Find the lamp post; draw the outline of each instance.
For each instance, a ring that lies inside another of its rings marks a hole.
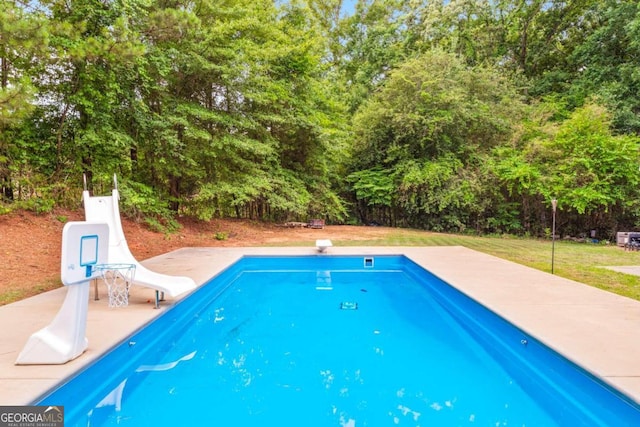
[[[552,204],[552,256],[551,273],[554,274],[554,266],[555,246],[555,239],[556,231],[555,233],[556,223],[556,217],[557,199],[553,198],[551,202]]]

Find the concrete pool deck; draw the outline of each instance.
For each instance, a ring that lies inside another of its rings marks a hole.
[[[640,324],[640,302],[465,248],[453,247],[333,247],[320,256],[341,255],[372,255],[403,254],[522,329],[640,403],[640,342],[637,338]],[[61,288],[5,306],[0,307],[0,324],[3,330],[0,345],[0,405],[29,405],[61,381],[77,372],[151,320],[167,310],[176,300],[163,302],[160,310],[153,310],[154,292],[149,289],[133,286],[128,307],[109,308],[104,284],[99,284],[101,299],[95,302],[93,285],[91,289],[86,335],[90,343],[87,351],[79,357],[63,365],[37,365],[15,366],[14,362],[31,334],[48,325],[58,311],[66,294],[66,288]],[[200,285],[244,255],[318,255],[316,247],[287,247],[283,248],[185,248],[143,261],[146,267],[162,273],[191,276]]]

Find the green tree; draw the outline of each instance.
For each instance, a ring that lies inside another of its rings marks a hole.
[[[484,227],[478,221],[488,203],[485,198],[488,189],[482,183],[482,166],[492,148],[510,139],[513,123],[522,115],[522,107],[514,89],[491,68],[467,66],[454,55],[435,50],[413,60],[409,60],[392,73],[382,90],[370,99],[358,112],[354,120],[355,141],[353,171],[369,170],[381,165],[395,180],[394,191],[402,211],[399,215],[406,225],[445,229],[462,229],[473,223],[475,227]]]
[[[41,13],[27,11],[24,6],[12,1],[0,0],[0,200],[14,201],[14,184],[12,176],[17,168],[17,157],[21,155],[20,148],[15,144],[16,134],[32,110],[35,93],[32,83],[33,68],[41,58],[48,42],[46,23]]]
[[[134,2],[117,2],[105,4],[81,0],[69,2],[54,1],[41,3],[48,9],[50,35],[50,42],[47,60],[39,64],[39,73],[34,82],[39,94],[38,108],[34,115],[40,120],[33,120],[31,134],[39,136],[24,141],[26,148],[33,148],[37,145],[41,155],[47,158],[46,166],[39,169],[42,174],[69,185],[79,185],[81,173],[86,173],[91,186],[93,174],[97,172],[109,182],[113,172],[128,171],[131,140],[119,119],[124,115],[120,111],[126,107],[126,98],[131,99],[129,80],[134,77],[133,64],[144,51],[135,28],[135,10],[141,6]]]
[[[615,136],[610,132],[611,118],[607,110],[600,106],[589,103],[573,112],[567,120],[561,123],[553,139],[548,142],[549,155],[546,159],[548,174],[548,187],[561,201],[559,205],[574,215],[576,229],[580,226],[610,230],[616,226],[617,218],[624,210],[636,202],[638,195],[638,138],[625,135]],[[573,229],[575,233],[585,230]]]
[[[340,69],[344,77],[350,111],[355,112],[362,102],[366,100],[374,90],[386,80],[390,71],[396,67],[405,57],[403,45],[404,40],[402,2],[398,0],[391,0],[371,1],[361,0],[356,3],[354,14],[342,20],[340,33],[345,47],[345,53],[342,57]]]
[[[590,22],[591,26],[583,41],[573,49],[569,58],[571,65],[573,83],[567,91],[567,98],[573,101],[578,106],[591,96],[596,96],[613,112],[613,125],[618,132],[640,134],[640,75],[637,71],[640,64],[640,7],[636,1],[602,1],[595,4],[593,8]]]
[[[202,0],[196,8],[156,7],[151,14],[147,34],[151,42],[146,58],[148,79],[142,91],[151,116],[140,124],[143,134],[136,148],[136,180],[150,182],[171,200],[173,210],[183,208],[188,212],[207,219],[214,215],[278,219],[294,216],[304,217],[310,211],[338,216],[343,215],[344,208],[332,187],[333,151],[341,145],[340,104],[324,75],[322,65],[323,47],[308,9],[294,5],[276,9],[271,2],[253,2],[239,0],[224,5]]]
[[[458,0],[434,1],[412,0],[409,7],[404,16],[404,27],[406,28],[405,49],[410,52],[424,52],[436,48],[458,55],[470,64],[493,63],[498,58],[502,59],[505,52],[505,27],[500,20],[502,16],[501,2],[491,2],[484,0]]]
[[[621,222],[632,216],[637,209],[638,189],[638,138],[626,135],[614,135],[611,130],[611,116],[605,108],[593,103],[588,103],[565,116],[564,107],[556,103],[544,103],[537,107],[532,117],[537,117],[519,137],[516,144],[497,148],[494,152],[491,169],[499,179],[499,183],[507,195],[506,200],[517,202],[520,207],[520,217],[526,231],[540,235],[545,224],[542,220],[552,198],[557,198],[562,215],[561,229],[567,234],[580,235],[591,229],[599,229],[601,235],[611,234]]]

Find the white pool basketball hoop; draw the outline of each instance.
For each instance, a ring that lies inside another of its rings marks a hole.
[[[70,222],[63,227],[61,258],[61,281],[67,288],[67,294],[61,308],[49,326],[38,331],[31,336],[16,360],[15,364],[63,364],[79,356],[86,350],[88,343],[85,333],[88,307],[89,282],[102,274],[94,267],[108,260],[109,236],[109,227],[106,223]]]
[[[136,267],[135,264],[121,263],[115,264],[97,264],[92,268],[99,273],[108,290],[109,307],[123,307],[128,305],[129,289],[134,279]]]
[[[63,227],[61,261],[61,279],[64,285],[71,285],[90,281],[94,278],[100,277],[100,273],[93,266],[106,263],[108,255],[109,243],[109,228],[107,224],[103,223],[77,222],[69,222]]]

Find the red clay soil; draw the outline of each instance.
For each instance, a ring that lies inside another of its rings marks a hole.
[[[313,244],[317,238],[327,238],[335,240],[361,240],[382,237],[389,233],[389,229],[383,227],[327,226],[323,229],[290,228],[269,224],[240,220],[214,220],[207,222],[184,218],[180,220],[182,227],[178,232],[168,235],[152,231],[144,225],[123,218],[123,228],[130,248],[136,259],[142,260],[183,247],[208,247],[273,246],[295,242]],[[56,211],[52,213],[38,215],[22,211],[0,216],[0,305],[19,300],[60,286],[60,259],[62,231],[65,221],[83,221],[83,211]],[[227,238],[220,240],[215,236]]]

